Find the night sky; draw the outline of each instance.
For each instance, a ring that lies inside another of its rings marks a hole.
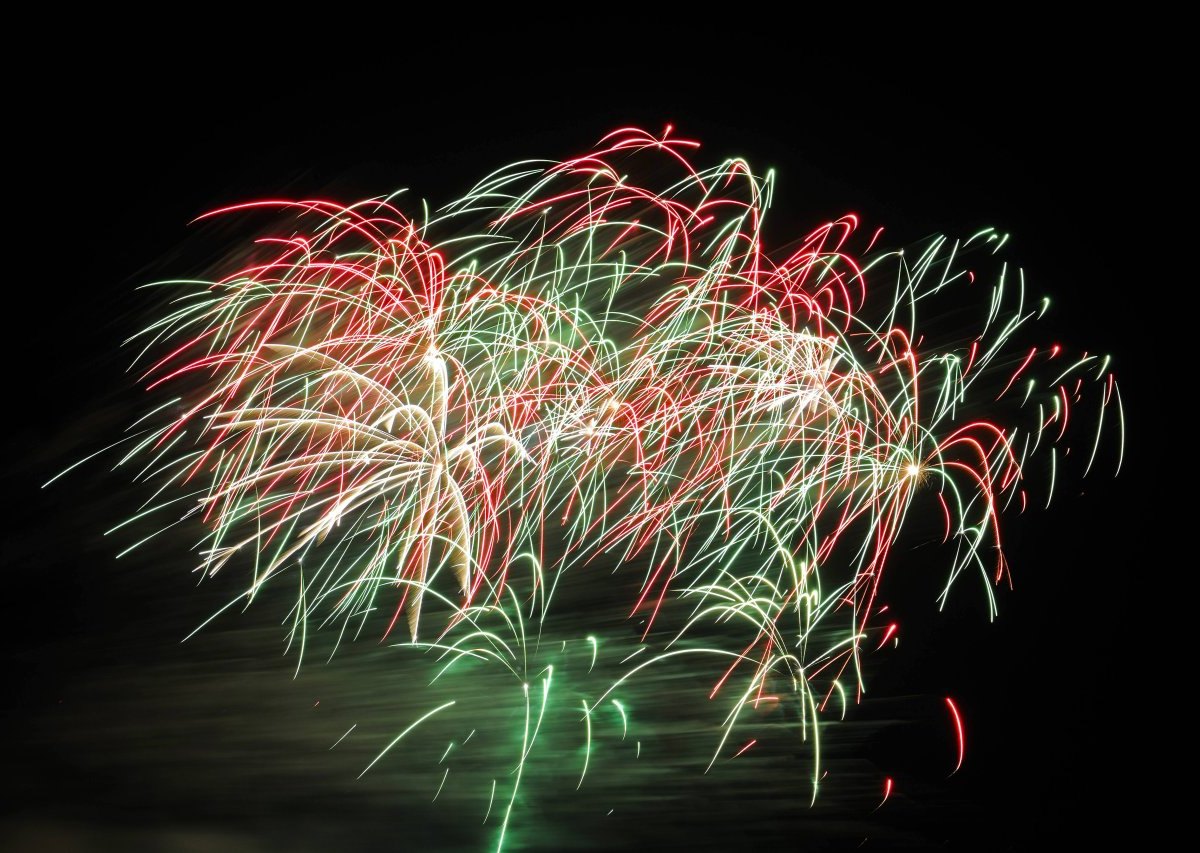
[[[1013,233],[1007,256],[1024,267],[1033,290],[1054,300],[1040,334],[1071,349],[1113,353],[1130,424],[1125,471],[1114,481],[1109,466],[1060,490],[1051,509],[1004,517],[1015,588],[998,590],[1000,618],[989,624],[982,590],[966,583],[945,613],[935,608],[942,571],[921,573],[921,549],[902,554],[883,592],[901,619],[904,640],[871,673],[869,700],[852,712],[830,756],[841,773],[810,810],[802,778],[787,773],[674,778],[611,816],[584,814],[571,797],[540,796],[519,842],[528,849],[856,849],[1027,849],[1034,840],[1101,839],[1145,829],[1146,751],[1157,751],[1152,714],[1163,685],[1146,688],[1141,668],[1155,645],[1143,626],[1167,568],[1144,546],[1154,509],[1146,494],[1154,405],[1144,309],[1132,307],[1161,274],[1133,273],[1150,213],[1136,207],[1148,162],[1134,85],[1098,54],[1022,59],[1024,74],[996,74],[984,56],[844,72],[824,61],[775,58],[768,66],[668,69],[636,52],[604,68],[597,57],[544,53],[519,62],[464,46],[463,79],[439,73],[433,47],[349,68],[316,56],[221,68],[163,51],[81,61],[57,90],[20,97],[23,156],[12,161],[17,229],[8,251],[27,266],[8,279],[3,566],[3,787],[0,791],[0,848],[19,850],[480,850],[487,839],[446,810],[406,796],[401,766],[356,782],[365,752],[328,750],[351,721],[386,732],[400,728],[388,691],[405,689],[384,648],[367,639],[330,665],[306,668],[297,680],[271,605],[223,620],[184,645],[178,642],[223,602],[231,585],[196,585],[186,541],[168,537],[121,561],[130,536],[102,536],[146,496],[105,458],[42,491],[38,486],[70,463],[114,441],[147,404],[125,369],[132,354],[120,346],[156,309],[139,283],[200,272],[238,232],[187,224],[212,207],[265,196],[360,198],[406,187],[435,207],[465,191],[481,175],[519,158],[573,156],[616,125],[672,126],[703,143],[703,163],[736,154],[779,173],[772,218],[778,235],[797,235],[850,211],[900,245],[939,231],[965,236],[988,224]],[[967,764],[950,779],[953,745],[941,696],[962,706],[968,727]],[[884,775],[898,782],[891,802],[872,814]]]

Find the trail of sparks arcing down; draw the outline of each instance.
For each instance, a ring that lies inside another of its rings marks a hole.
[[[265,201],[219,210],[209,216],[274,216],[284,230],[255,242],[243,267],[212,282],[166,282],[180,293],[169,313],[137,337],[150,388],[176,387],[179,395],[146,418],[123,461],[161,485],[138,518],[185,507],[206,526],[200,568],[211,575],[236,558],[252,572],[243,603],[286,574],[299,584],[292,629],[302,648],[311,622],[340,624],[341,636],[356,636],[377,620],[384,636],[404,617],[405,646],[437,657],[443,681],[464,668],[496,666],[511,676],[523,732],[515,762],[492,779],[486,810],[504,844],[525,769],[551,714],[564,715],[587,748],[575,773],[584,790],[595,738],[626,738],[632,725],[620,692],[664,667],[706,658],[719,667],[709,698],[727,700],[711,757],[753,760],[750,710],[766,700],[795,705],[795,735],[812,743],[812,798],[822,775],[817,734],[832,698],[839,713],[864,690],[863,655],[893,639],[897,624],[880,620],[880,588],[897,539],[913,514],[936,517],[948,557],[943,605],[962,573],[978,573],[987,597],[1008,572],[1001,545],[1000,512],[1028,506],[1030,459],[1045,451],[1054,480],[1062,481],[1068,438],[1091,416],[1080,454],[1092,469],[1107,435],[1123,441],[1119,392],[1105,358],[1024,342],[1046,305],[1027,298],[1023,273],[996,258],[1007,237],[988,229],[960,241],[937,236],[915,251],[884,251],[859,238],[856,216],[830,221],[780,253],[764,246],[763,226],[775,182],[736,159],[702,170],[690,161],[696,142],[626,128],[611,133],[586,155],[564,162],[523,162],[489,175],[460,200],[421,220],[406,219],[395,196],[344,206],[326,201]],[[615,561],[611,584],[641,639],[617,671],[597,664],[597,629],[573,610],[569,639],[544,638],[556,597],[584,581]],[[597,683],[584,699],[551,700],[552,687],[567,676],[547,661],[570,648],[576,673]],[[985,294],[981,311],[958,310],[945,334],[946,293]],[[428,716],[458,714],[453,698],[431,703]],[[962,765],[962,720],[948,699],[958,734],[957,767]],[[469,748],[455,741],[442,758]]]

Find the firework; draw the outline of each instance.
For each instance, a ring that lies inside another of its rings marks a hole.
[[[779,252],[762,233],[775,182],[736,159],[705,169],[692,163],[698,144],[667,132],[617,130],[584,156],[563,162],[524,162],[494,173],[438,213],[409,220],[397,195],[344,206],[321,200],[251,203],[210,213],[224,218],[271,215],[275,230],[244,252],[241,266],[211,282],[165,282],[175,293],[169,312],[134,339],[148,387],[177,394],[143,419],[122,461],[158,485],[140,517],[193,517],[203,523],[199,570],[210,575],[231,564],[250,575],[241,603],[288,577],[298,591],[291,618],[302,661],[309,627],[336,626],[338,638],[391,633],[403,615],[407,653],[436,661],[428,712],[403,729],[376,761],[393,760],[406,739],[437,718],[465,722],[455,686],[494,672],[509,683],[520,731],[511,760],[479,793],[502,844],[539,739],[570,730],[584,744],[575,787],[584,787],[597,739],[632,739],[626,694],[667,669],[716,666],[708,697],[719,705],[708,764],[753,750],[760,706],[789,706],[788,731],[811,745],[811,798],[821,780],[819,722],[841,715],[865,690],[864,655],[891,642],[899,629],[876,600],[892,553],[911,516],[936,514],[946,546],[945,604],[957,578],[976,573],[994,611],[993,587],[1007,578],[999,515],[1049,501],[1073,440],[1085,475],[1103,455],[1119,467],[1124,417],[1108,358],[1026,342],[1049,302],[1028,297],[1023,272],[1001,260],[1007,237],[989,229],[961,239],[936,237],[903,252],[879,248],[880,231],[863,237],[854,215],[831,221]],[[593,614],[620,597],[633,636],[575,606],[567,625],[556,616],[561,595],[597,596]],[[958,744],[956,769],[963,764],[964,724],[957,704],[946,699]],[[478,727],[446,748],[439,765],[466,750]],[[1038,456],[1048,482],[1028,482]]]

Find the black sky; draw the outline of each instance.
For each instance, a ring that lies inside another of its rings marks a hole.
[[[863,743],[865,760],[907,782],[905,810],[882,824],[912,848],[1025,849],[1032,839],[1097,839],[1145,832],[1146,754],[1172,748],[1153,734],[1155,691],[1144,684],[1154,642],[1145,633],[1165,569],[1147,543],[1151,407],[1156,396],[1149,348],[1156,274],[1130,256],[1151,253],[1145,187],[1153,160],[1144,84],[1102,51],[1048,57],[1016,52],[1001,63],[988,51],[920,62],[856,60],[853,73],[826,57],[741,64],[687,56],[666,64],[649,51],[611,59],[565,51],[514,58],[463,44],[450,74],[437,45],[355,65],[321,56],[213,64],[164,51],[83,57],[53,84],[17,96],[22,153],[7,164],[14,179],[9,257],[20,265],[5,284],[9,338],[4,468],[3,661],[11,688],[3,707],[5,766],[0,838],[34,850],[34,838],[70,849],[154,849],[184,842],[268,850],[295,846],[288,828],[303,825],[313,849],[357,849],[355,826],[388,824],[387,806],[329,805],[341,781],[325,783],[326,806],[245,788],[241,811],[219,796],[208,775],[188,793],[187,775],[215,773],[201,746],[179,744],[171,793],[158,793],[135,753],[177,731],[149,709],[169,709],[174,682],[155,679],[191,666],[251,673],[259,655],[273,667],[278,646],[210,645],[199,661],[176,643],[204,611],[184,567],[162,562],[132,571],[112,556],[125,545],[100,536],[136,501],[126,476],[98,466],[50,491],[37,487],[64,466],[114,439],[137,408],[120,341],[141,326],[147,304],[135,286],[202,266],[206,244],[189,237],[189,219],[216,206],[249,198],[337,192],[347,200],[404,186],[435,204],[451,199],[485,172],[516,159],[573,155],[616,125],[673,126],[702,142],[704,159],[738,154],[780,173],[773,217],[800,232],[849,210],[903,242],[940,230],[962,235],[989,224],[1014,233],[1011,254],[1055,304],[1047,329],[1070,348],[1112,352],[1131,422],[1125,473],[1116,481],[1098,475],[1061,494],[1051,510],[1008,519],[1015,591],[1000,591],[1000,620],[988,624],[981,602],[938,615],[931,596],[895,590],[892,599],[907,609],[905,644],[871,687],[894,700],[862,712],[906,721]],[[956,695],[971,725],[968,764],[952,781],[938,775],[939,696]],[[214,709],[198,737],[211,738],[231,785],[275,753],[248,755],[222,733],[221,714],[253,716],[253,709]],[[865,812],[812,831],[818,849],[839,849],[875,832]],[[286,661],[240,701],[287,704],[291,682]],[[737,849],[738,832],[709,828],[689,845]],[[795,846],[807,833],[802,809],[777,839]],[[394,849],[437,849],[414,835]],[[627,826],[633,849],[652,836]],[[361,849],[376,849],[375,829],[363,831]],[[95,685],[120,684],[116,698]]]

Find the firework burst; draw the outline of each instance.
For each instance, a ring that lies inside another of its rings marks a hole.
[[[158,485],[142,516],[198,516],[206,531],[198,568],[209,575],[231,564],[251,575],[242,602],[286,574],[297,584],[292,630],[302,649],[310,626],[337,625],[340,638],[407,625],[406,649],[437,661],[429,711],[379,754],[380,761],[429,718],[456,715],[452,684],[483,667],[511,675],[522,733],[512,762],[482,795],[503,839],[550,708],[585,744],[576,788],[587,778],[594,737],[631,737],[624,693],[664,669],[707,658],[719,667],[708,698],[725,703],[713,730],[712,762],[753,748],[760,705],[790,707],[793,734],[811,744],[813,798],[820,782],[818,725],[831,709],[839,716],[864,690],[863,656],[895,638],[877,600],[895,545],[913,514],[936,514],[946,544],[946,592],[963,573],[977,573],[994,610],[993,587],[1007,578],[1000,515],[1049,501],[1074,439],[1087,474],[1111,436],[1118,469],[1123,429],[1120,397],[1106,358],[1025,342],[1049,303],[1028,297],[1023,274],[998,256],[1008,238],[990,229],[960,240],[937,236],[906,252],[879,248],[880,231],[862,238],[855,215],[828,222],[781,252],[767,245],[763,230],[775,182],[736,159],[706,169],[693,164],[696,142],[624,128],[572,161],[519,163],[488,176],[462,198],[417,222],[403,215],[398,196],[344,206],[325,201],[257,202],[214,212],[223,218],[271,213],[276,230],[254,244],[244,265],[212,282],[163,282],[177,293],[168,312],[136,338],[148,386],[178,394],[146,417],[122,461]],[[563,625],[554,602],[603,571],[631,624],[630,653],[614,665],[582,607]],[[943,300],[970,287],[982,300],[975,314]],[[963,721],[949,698],[962,766]],[[569,661],[574,687],[555,700]],[[1028,483],[1036,456],[1047,483]]]

